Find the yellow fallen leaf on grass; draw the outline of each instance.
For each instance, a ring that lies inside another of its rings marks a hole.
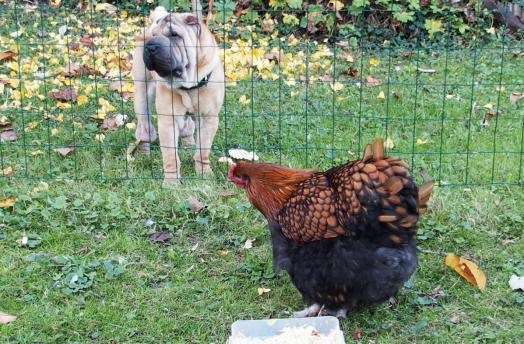
[[[241,104],[246,105],[250,103],[252,101],[245,96],[247,95],[242,95],[239,99],[239,101]]]
[[[377,97],[379,99],[385,99],[386,97],[385,98],[385,93],[382,91],[381,90]]]
[[[95,140],[99,142],[104,142],[105,138],[105,135],[103,134],[96,134],[95,136]]]
[[[14,206],[16,200],[15,196],[10,196],[4,199],[0,199],[0,208],[9,208]]]
[[[465,279],[472,284],[476,286],[481,290],[485,289],[486,283],[486,279],[485,275],[479,268],[476,264],[464,258],[458,256],[452,253],[448,253],[445,258],[445,262],[446,266],[451,267]]]
[[[374,66],[378,66],[379,64],[379,60],[377,58],[373,57],[374,58],[371,58],[369,62],[370,64],[370,65]]]
[[[8,166],[3,169],[2,170],[2,175],[5,176],[11,176],[15,171],[14,167]]]
[[[343,85],[343,84],[339,82],[335,82],[335,83],[330,84],[331,87],[334,92],[336,92],[342,90],[344,86]]]
[[[484,109],[485,108],[491,111],[493,110],[494,106],[492,103],[486,103],[488,104],[484,105]]]
[[[396,146],[395,145],[392,139],[391,138],[387,138],[385,142],[384,143],[385,148],[388,149],[392,149]]]
[[[417,145],[423,145],[428,143],[428,140],[417,139],[416,144]]]
[[[251,249],[253,246],[254,240],[255,242],[254,238],[253,240],[248,239],[244,244],[243,248],[246,249]]]
[[[272,290],[269,288],[265,288],[261,287],[257,289],[258,295],[262,295],[266,293],[268,293]]]
[[[82,105],[86,104],[88,101],[88,97],[84,95],[80,95],[79,97],[78,95],[77,101],[77,105],[81,106]]]
[[[17,318],[18,317],[14,316],[1,312],[0,313],[0,324],[7,324],[16,320]]]

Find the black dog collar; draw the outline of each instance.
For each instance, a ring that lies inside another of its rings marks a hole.
[[[197,89],[199,88],[207,85],[211,76],[212,72],[211,72],[201,80],[199,82],[197,85],[190,87],[180,87],[181,90],[187,91]]]

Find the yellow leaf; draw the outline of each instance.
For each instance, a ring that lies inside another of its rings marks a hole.
[[[385,98],[385,94],[382,90],[377,97],[377,98],[381,99],[385,99],[386,97]]]
[[[218,255],[221,256],[225,256],[229,254],[229,251],[227,250],[220,250],[219,252],[218,250]]]
[[[95,140],[99,142],[104,142],[105,136],[104,134],[96,134],[95,136]]]
[[[328,4],[329,4],[330,7],[338,11],[338,10],[342,10],[344,7],[344,3],[338,0],[330,0]]]
[[[61,101],[57,102],[57,107],[61,109],[69,109],[71,108],[71,104],[67,102],[59,102]]]
[[[299,93],[298,91],[291,91],[290,93],[291,97],[295,97],[300,94]]]
[[[8,176],[12,175],[15,171],[14,167],[8,166],[6,167],[2,170],[2,175],[4,176]]]
[[[249,104],[251,100],[246,97],[246,95],[242,95],[239,99],[239,102],[244,105],[245,105]]]
[[[486,283],[486,278],[484,273],[479,268],[476,264],[464,258],[459,257],[452,253],[448,253],[445,259],[445,265],[453,269],[465,279],[472,284],[476,286],[481,290],[485,289]]]
[[[45,153],[41,150],[32,150],[34,151],[30,151],[29,154],[32,156],[42,155]]]
[[[485,30],[487,31],[485,32],[495,35],[496,31],[494,27],[491,27]]]
[[[261,287],[257,289],[258,295],[262,295],[266,293],[269,293],[271,290],[272,289]]]
[[[486,103],[488,104],[484,105],[484,109],[485,108],[491,111],[493,110],[494,106],[492,103]]]
[[[348,54],[346,57],[346,61],[351,63],[354,62],[354,57],[353,59],[352,55]]]
[[[417,145],[423,145],[428,143],[428,140],[417,139],[416,144]]]
[[[369,62],[370,64],[370,65],[374,66],[378,66],[379,64],[379,60],[377,58],[373,57],[374,58],[371,58]]]
[[[387,138],[385,142],[384,143],[385,148],[388,149],[392,149],[396,146],[395,145],[392,139],[391,138]]]
[[[133,122],[128,122],[130,123],[126,123],[126,125],[125,125],[127,129],[132,130],[136,128],[136,124]]]
[[[88,97],[84,95],[79,95],[81,96],[78,96],[77,100],[77,104],[80,106],[86,104],[88,101]]]
[[[54,136],[55,136],[59,133],[59,129],[57,128],[53,128],[51,131],[51,135]]]
[[[334,92],[337,92],[343,89],[343,84],[337,81],[337,82],[330,84],[330,86]]]
[[[4,199],[0,199],[0,208],[9,208],[14,206],[16,199],[14,196],[10,196]]]

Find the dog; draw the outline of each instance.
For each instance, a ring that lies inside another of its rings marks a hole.
[[[137,118],[136,138],[140,143],[144,151],[149,151],[149,144],[159,138],[163,162],[164,182],[169,183],[180,180],[180,160],[178,152],[179,138],[184,146],[195,144],[196,148],[193,158],[197,175],[212,174],[209,157],[219,122],[219,115],[224,99],[225,89],[223,64],[220,58],[217,44],[214,37],[202,19],[202,8],[198,0],[193,0],[193,13],[169,13],[161,6],[152,11],[149,18],[149,24],[136,39],[136,45],[133,55],[132,75],[135,89],[134,108]],[[158,124],[158,135],[151,121],[152,100],[155,99]]]

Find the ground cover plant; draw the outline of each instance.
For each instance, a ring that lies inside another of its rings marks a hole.
[[[436,28],[435,37],[422,43],[374,42],[343,34],[331,39],[318,35],[305,40],[303,27],[287,31],[275,17],[248,11],[243,20],[231,15],[225,24],[217,21],[223,13],[215,11],[213,28],[221,45],[227,76],[226,99],[212,159],[215,177],[195,181],[190,149],[183,152],[183,182],[176,190],[161,188],[161,157],[157,146],[149,157],[125,153],[134,142],[133,86],[129,71],[133,38],[144,24],[144,18],[130,8],[119,11],[103,3],[83,10],[0,2],[3,15],[0,30],[0,276],[0,311],[19,316],[15,322],[0,326],[0,342],[109,342],[224,343],[232,321],[242,318],[285,317],[303,305],[287,276],[273,274],[267,231],[263,219],[252,209],[244,195],[224,181],[227,165],[218,161],[231,147],[255,151],[261,159],[298,167],[328,167],[359,156],[365,144],[382,135],[389,153],[408,160],[418,181],[430,174],[439,184],[428,213],[423,217],[419,234],[420,266],[415,276],[405,285],[395,305],[386,304],[350,316],[342,325],[347,340],[386,342],[517,342],[524,334],[521,324],[524,297],[507,286],[511,275],[524,276],[524,243],[522,239],[524,208],[522,186],[524,121],[522,103],[524,68],[522,43],[508,36],[501,27],[487,26],[482,34],[487,39],[466,45],[457,44],[454,28]],[[450,251],[476,262],[487,275],[487,287],[481,292],[444,265],[444,257]]]

